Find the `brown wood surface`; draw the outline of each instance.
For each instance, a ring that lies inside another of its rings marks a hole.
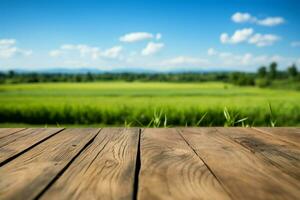
[[[33,129],[26,129],[7,136],[7,137],[2,138],[0,141],[0,165],[10,158],[24,151],[34,145],[44,140],[62,130],[62,128],[51,128],[45,129],[47,128],[35,129],[37,128]]]
[[[181,137],[177,132],[176,129],[145,129],[142,134],[141,141],[141,168],[139,182],[138,199],[145,200],[151,200],[160,199],[164,200],[171,199],[229,199],[229,197],[218,181],[198,156],[193,151]]]
[[[134,193],[134,188],[135,170],[139,136],[139,129],[137,128],[128,129],[120,128],[105,128],[99,133],[91,145],[83,152],[76,159],[59,180],[43,195],[42,199],[57,199],[58,195],[60,200],[77,199],[119,199],[126,200],[133,199]]]
[[[0,139],[7,136],[15,133],[25,129],[26,128],[0,128]]]
[[[224,135],[228,136],[241,145],[253,152],[256,156],[260,156],[271,164],[275,166],[283,172],[299,180],[300,180],[300,150],[297,146],[287,142],[283,140],[279,140],[269,135],[267,135],[255,130],[247,128],[218,128],[216,129]]]
[[[276,167],[258,157],[247,149],[232,140],[214,128],[187,128],[181,130],[183,136],[187,141],[210,168],[215,175],[229,192],[234,199],[299,199],[300,193],[300,187],[299,180],[295,181],[295,179],[283,173]]]
[[[53,137],[50,138],[46,141],[28,151],[0,168],[0,199],[32,199],[38,196],[55,178],[85,146],[90,141],[95,137],[99,130],[97,129],[69,129],[59,133]]]
[[[263,133],[268,134],[276,138],[284,140],[300,147],[300,128],[287,127],[281,128],[282,127],[275,128],[264,127],[260,128],[253,128],[256,130],[263,132]]]
[[[13,199],[96,199],[140,199],[144,200],[167,199],[182,199],[186,200],[211,199],[258,199],[300,199],[300,149],[299,138],[300,128],[212,128],[164,128],[160,129],[120,128],[105,128],[100,130],[96,128],[80,129],[18,129],[0,128],[0,200]]]

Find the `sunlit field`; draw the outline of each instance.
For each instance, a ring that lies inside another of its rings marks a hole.
[[[271,126],[271,120],[277,126],[300,126],[300,93],[292,90],[282,90],[262,89],[254,87],[240,87],[222,83],[149,83],[135,82],[131,83],[125,82],[95,82],[93,83],[49,83],[0,85],[0,116],[1,126],[24,126],[28,125],[43,126],[81,126],[85,125],[94,126],[152,126],[151,122],[155,117],[162,121],[161,126],[223,126],[228,120],[224,115],[224,110],[228,110],[230,117],[235,122],[230,125],[245,126]],[[243,118],[242,122],[238,121]]]

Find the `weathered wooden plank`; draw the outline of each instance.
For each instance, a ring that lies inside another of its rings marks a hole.
[[[21,131],[0,139],[0,165],[5,162],[12,157],[22,152],[23,152],[32,146],[50,137],[58,132],[62,130],[62,128],[51,128],[45,129],[47,128],[35,129],[28,129]]]
[[[99,133],[93,142],[85,151],[81,153],[65,172],[63,176],[59,178],[41,198],[44,199],[57,199],[59,196],[59,200],[70,199],[133,199],[135,170],[139,136],[139,129],[137,128],[128,129],[112,128],[105,128]]]
[[[290,127],[285,127],[283,128],[279,127],[275,128],[264,127],[260,128],[253,128],[255,129],[262,132],[266,134],[269,134],[280,139],[287,141],[296,145],[300,147],[300,128]]]
[[[0,128],[0,139],[2,138],[10,135],[25,129],[26,128]]]
[[[283,173],[277,168],[264,160],[259,158],[252,153],[235,142],[227,136],[223,135],[214,128],[197,128],[191,129],[187,128],[182,130],[182,135],[209,167],[234,199],[299,199],[300,193],[300,184],[295,184],[295,179]]]
[[[139,179],[138,199],[145,200],[166,199],[231,199],[214,176],[203,162],[187,144],[178,133],[175,129],[145,129],[141,138],[141,169]]]
[[[36,197],[61,173],[66,167],[98,133],[100,129],[68,129],[59,133],[33,148],[0,168],[0,199],[4,200],[5,199],[32,199]]]
[[[297,146],[274,137],[273,136],[264,134],[253,129],[245,128],[217,128],[221,133],[231,138],[236,142],[240,144],[244,147],[248,149],[252,152],[257,156],[260,156],[271,164],[275,166],[285,173],[299,180],[300,180],[300,148]]]

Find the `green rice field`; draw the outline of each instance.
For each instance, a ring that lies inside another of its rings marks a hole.
[[[5,127],[34,126],[137,126],[152,126],[154,121],[161,121],[160,126],[224,126],[228,120],[234,121],[229,125],[260,126],[300,126],[300,92],[292,90],[282,90],[262,89],[254,87],[239,87],[228,84],[215,82],[203,83],[172,83],[114,82],[94,82],[92,83],[48,83],[26,84],[8,84],[0,85],[0,126]],[[224,115],[224,109],[229,115],[230,119]]]

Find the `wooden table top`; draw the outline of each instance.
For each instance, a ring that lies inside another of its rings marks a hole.
[[[27,199],[85,199],[145,199],[149,200],[162,199],[177,199],[181,200],[196,199],[238,199],[300,199],[300,128],[163,128],[159,129],[121,128],[31,128],[0,128],[0,199]]]

